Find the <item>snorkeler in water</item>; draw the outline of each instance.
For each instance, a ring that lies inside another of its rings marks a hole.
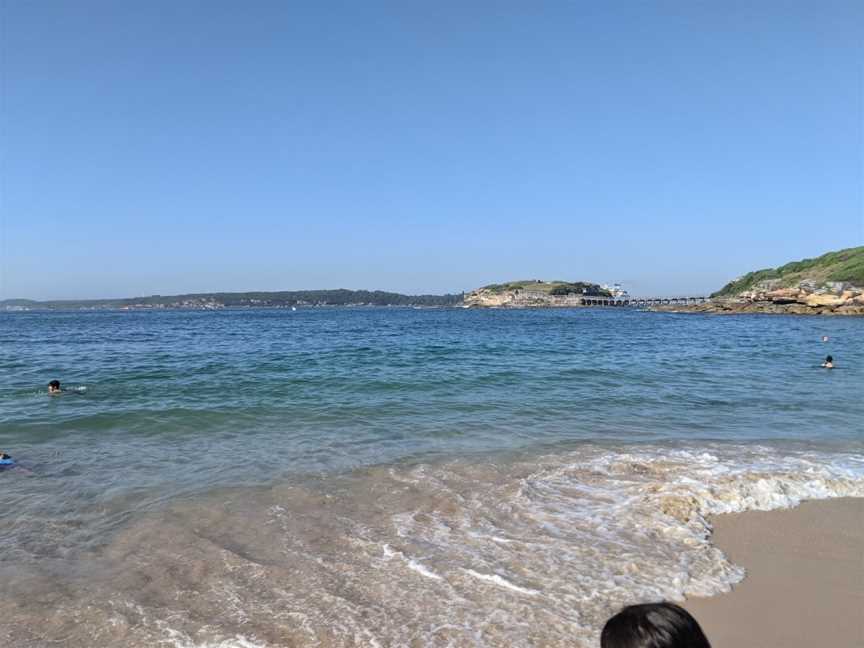
[[[87,388],[86,386],[80,386],[69,388],[62,388],[59,380],[51,380],[48,384],[48,395],[69,394],[85,395]]]
[[[33,475],[32,471],[21,467],[13,457],[4,452],[0,451],[0,472],[13,471],[26,475]]]
[[[833,357],[834,356],[828,355],[825,360],[820,367],[825,368],[832,369],[834,368]]]
[[[9,455],[4,452],[0,451],[0,471],[16,467],[17,465],[14,459]]]

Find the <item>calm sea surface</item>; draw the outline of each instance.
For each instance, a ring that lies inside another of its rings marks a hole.
[[[0,472],[0,645],[17,647],[76,646],[276,647],[283,646],[595,646],[603,620],[623,603],[724,592],[744,574],[710,544],[708,514],[789,506],[801,499],[864,494],[864,318],[680,315],[604,309],[511,311],[311,308],[289,311],[0,313],[0,449],[14,456],[20,467]],[[69,392],[48,397],[45,384],[56,377]],[[818,365],[830,352],[838,368],[824,371]]]

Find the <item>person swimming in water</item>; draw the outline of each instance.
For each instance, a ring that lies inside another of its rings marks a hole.
[[[14,459],[9,455],[4,452],[0,451],[0,471],[7,469],[16,467],[16,463]]]
[[[21,469],[14,458],[5,452],[0,451],[0,472],[3,472],[7,470],[16,470],[21,471],[26,474],[32,474],[29,470]]]
[[[833,360],[833,356],[829,355],[828,355],[823,363],[822,363],[821,367],[824,368],[833,369],[834,367]]]
[[[48,383],[48,395],[68,394],[84,395],[87,391],[87,386],[79,386],[65,389],[61,387],[60,381],[56,380],[53,380]]]

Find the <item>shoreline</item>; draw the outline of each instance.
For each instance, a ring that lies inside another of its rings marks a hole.
[[[690,598],[684,605],[699,621],[714,648],[803,648],[817,645],[855,647],[864,646],[864,534],[864,497],[806,501],[796,508],[770,511],[754,511],[713,517],[712,543],[721,549],[732,562],[747,569],[746,578],[728,593],[706,598]]]
[[[802,648],[827,635],[830,646],[854,646],[833,620],[814,619],[810,635],[797,631],[798,642],[769,634],[786,623],[785,614],[804,619],[815,604],[796,593],[800,589],[833,603],[834,595],[801,578],[792,585],[771,583],[757,598],[741,596],[758,577],[751,554],[735,547],[755,538],[773,554],[798,559],[783,542],[802,537],[805,548],[824,546],[776,524],[776,518],[795,517],[806,529],[845,530],[844,522],[825,510],[845,505],[864,516],[864,498],[805,502],[800,508],[712,516],[713,534],[698,513],[698,492],[703,493],[709,510],[737,510],[725,507],[756,495],[753,506],[798,502],[797,493],[843,492],[843,472],[817,477],[799,462],[783,463],[765,472],[749,470],[731,479],[710,479],[718,465],[734,466],[718,448],[671,455],[660,452],[611,454],[602,449],[577,455],[545,454],[506,461],[445,460],[440,464],[380,465],[307,481],[291,479],[269,485],[225,487],[183,498],[125,521],[99,550],[69,563],[71,578],[56,578],[40,568],[11,571],[0,600],[3,646],[39,646],[53,642],[83,648],[147,647],[157,644],[180,646],[365,646],[369,645],[470,646],[480,627],[487,646],[597,647],[596,634],[625,589],[633,593],[632,602],[654,600],[660,586],[669,600],[678,600],[689,577],[707,595],[741,573],[719,556],[718,546],[732,562],[751,571],[732,593],[687,602],[715,648]],[[605,488],[602,500],[587,500],[582,488],[569,500],[574,485],[590,483],[605,468],[623,490]],[[603,522],[611,528],[613,541],[592,522],[593,511],[605,511],[614,500],[634,503]],[[605,575],[622,563],[631,569],[609,589]],[[856,617],[856,604],[841,590],[846,624]],[[127,499],[111,510],[99,504],[97,518],[127,511]],[[792,611],[776,592],[790,593],[805,611]],[[705,487],[664,490],[663,484],[683,484],[692,478]],[[494,626],[483,626],[492,608],[504,611]],[[387,610],[374,627],[368,625],[370,610]],[[334,607],[351,631],[331,623]],[[177,598],[177,592],[195,592],[192,606]],[[555,532],[575,524],[578,533],[561,538]],[[757,484],[774,482],[780,481],[760,498]],[[587,506],[589,517],[581,520],[571,514]],[[283,584],[292,577],[305,585],[288,589]],[[579,623],[573,623],[573,601],[579,601]],[[294,624],[296,613],[311,622]],[[829,563],[845,574],[847,564]],[[532,497],[521,497],[523,483]],[[723,636],[740,627],[741,635]],[[759,462],[770,459],[762,449]],[[856,536],[851,548],[863,546]]]
[[[729,315],[750,315],[754,314],[767,315],[823,316],[858,317],[864,316],[864,307],[858,306],[838,308],[830,307],[811,307],[798,304],[778,304],[765,302],[761,303],[734,303],[713,301],[702,304],[688,305],[680,304],[656,305],[646,308],[651,312],[694,314]]]

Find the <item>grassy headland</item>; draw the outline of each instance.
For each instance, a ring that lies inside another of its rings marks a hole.
[[[569,307],[580,305],[582,296],[601,297],[611,297],[610,291],[594,283],[582,282],[523,280],[485,286],[465,294],[463,301],[464,307],[496,307],[519,308],[552,307]]]
[[[860,246],[827,253],[815,258],[791,262],[777,268],[769,268],[750,272],[730,282],[718,291],[712,294],[711,298],[731,297],[755,288],[759,283],[775,279],[777,288],[787,288],[796,286],[803,281],[809,281],[819,284],[827,282],[848,282],[858,286],[864,286],[864,246]]]
[[[602,288],[596,284],[585,282],[579,282],[527,280],[497,284],[491,284],[483,287],[478,290],[496,294],[512,291],[528,291],[545,293],[550,295],[559,296],[571,294],[584,294],[594,296],[610,296],[609,291]]]

